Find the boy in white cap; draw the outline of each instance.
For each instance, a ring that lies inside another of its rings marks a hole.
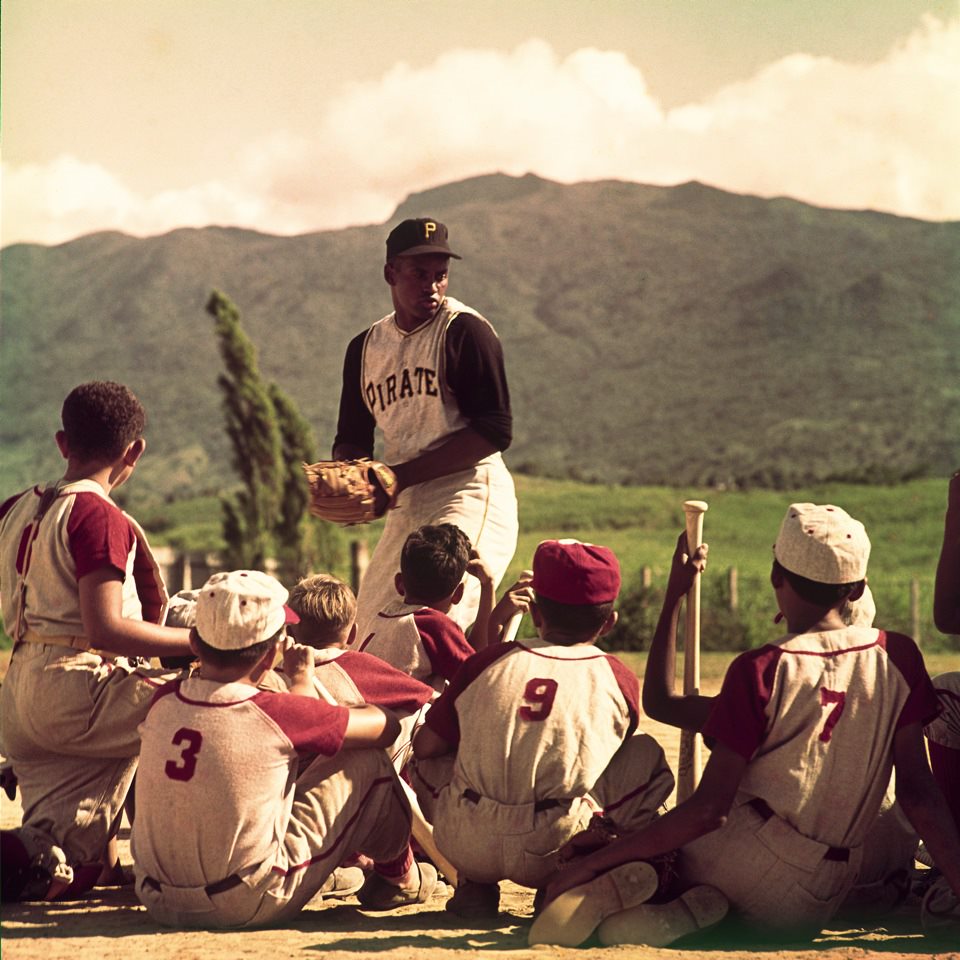
[[[541,542],[534,555],[530,610],[539,638],[491,645],[469,659],[431,709],[415,737],[411,776],[425,815],[432,817],[437,847],[460,871],[460,882],[446,909],[463,917],[497,916],[500,879],[538,888],[551,878],[559,865],[560,849],[602,812],[614,828],[633,830],[654,819],[675,783],[657,741],[639,732],[639,686],[635,674],[614,657],[600,652],[593,644],[617,622],[613,606],[621,585],[617,557],[607,548],[570,540]],[[509,593],[494,613],[494,622],[511,613],[516,598]]]
[[[938,702],[918,649],[909,637],[868,627],[846,625],[840,613],[847,599],[857,600],[863,588],[871,544],[862,525],[836,506],[796,503],[788,509],[775,544],[771,583],[789,631],[780,641],[744,653],[732,663],[702,730],[715,744],[696,793],[649,827],[574,863],[547,889],[548,905],[531,929],[530,942],[579,944],[596,930],[601,942],[664,945],[721,919],[721,896],[753,931],[780,937],[813,936],[835,914],[856,879],[863,854],[862,841],[873,823],[894,765],[900,806],[937,858],[949,864],[948,884],[960,891],[960,839],[927,764],[922,727],[937,714]],[[625,884],[614,868],[679,848],[680,896],[671,902],[620,909]],[[702,548],[674,563],[657,633],[675,631],[679,603],[706,558]],[[698,699],[675,697],[673,723],[685,727]]]
[[[376,706],[338,707],[319,699],[313,679],[313,648],[289,644],[284,651],[284,667],[292,682],[290,694],[258,690],[257,683],[271,669],[285,633],[287,592],[275,579],[256,570],[214,574],[200,591],[190,643],[200,661],[199,674],[160,689],[141,727],[142,741],[136,791],[138,805],[131,838],[138,897],[155,920],[173,926],[235,927],[264,924],[289,918],[304,907],[343,860],[358,850],[377,861],[381,874],[373,874],[376,895],[365,897],[368,908],[383,909],[426,901],[437,883],[433,867],[414,863],[409,845],[409,809],[384,749],[400,732],[396,717]],[[316,754],[318,758],[295,780],[298,751]]]

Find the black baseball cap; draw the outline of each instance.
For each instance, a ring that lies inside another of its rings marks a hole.
[[[442,223],[432,218],[405,219],[391,231],[386,242],[387,251],[386,256],[387,260],[400,256],[413,256],[423,254],[439,254],[458,259],[462,259],[448,247],[448,228]]]

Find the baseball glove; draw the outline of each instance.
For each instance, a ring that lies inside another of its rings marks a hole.
[[[399,483],[392,469],[381,462],[368,459],[339,461],[323,461],[312,464],[302,464],[310,489],[310,513],[320,518],[345,525],[370,522],[381,516],[395,505]]]

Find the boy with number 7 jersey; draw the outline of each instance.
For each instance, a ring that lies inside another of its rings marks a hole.
[[[493,613],[494,622],[513,612],[518,594],[526,597],[539,638],[492,645],[469,658],[434,705],[414,739],[413,782],[425,815],[432,817],[437,845],[460,872],[460,882],[446,909],[463,917],[496,916],[499,899],[498,881],[506,879],[534,888],[545,884],[558,868],[561,847],[603,813],[616,829],[636,829],[656,818],[675,781],[656,740],[638,732],[640,687],[634,674],[621,661],[596,649],[594,642],[612,628],[617,616],[613,608],[621,583],[618,561],[610,549],[572,540],[542,542],[534,553],[532,585],[510,593]]]
[[[703,732],[715,745],[695,793],[653,825],[574,863],[549,886],[546,907],[531,930],[530,943],[577,944],[596,929],[601,943],[664,945],[723,916],[697,912],[720,890],[733,912],[753,930],[780,937],[814,936],[836,913],[856,880],[873,825],[894,766],[897,798],[904,813],[930,848],[955,891],[960,891],[960,840],[931,774],[923,742],[923,726],[938,714],[938,700],[915,643],[907,636],[844,622],[843,607],[864,591],[870,543],[863,525],[836,506],[797,502],[789,507],[775,542],[771,584],[789,632],[779,640],[738,656],[728,669],[720,694],[713,700],[668,695],[678,604],[707,555],[701,545],[688,560],[679,547],[645,677],[644,704],[652,717]],[[641,903],[624,911],[608,894],[610,871],[680,848],[678,900],[663,904]]]

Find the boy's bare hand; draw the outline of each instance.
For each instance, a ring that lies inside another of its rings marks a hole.
[[[518,580],[508,588],[495,608],[494,618],[499,622],[509,620],[515,613],[528,613],[534,598],[532,583],[533,571],[524,570]]]
[[[283,655],[283,671],[289,679],[292,686],[311,683],[314,675],[315,660],[313,647],[300,644],[288,639]]]
[[[476,578],[483,584],[493,584],[494,580],[493,574],[485,562],[480,556],[476,549],[472,549],[470,554],[470,558],[466,568],[466,573]]]
[[[667,591],[672,596],[678,596],[685,595],[691,588],[697,575],[706,569],[709,548],[707,544],[699,544],[692,555],[688,555],[686,533],[682,532],[678,538],[677,545],[673,556]]]

